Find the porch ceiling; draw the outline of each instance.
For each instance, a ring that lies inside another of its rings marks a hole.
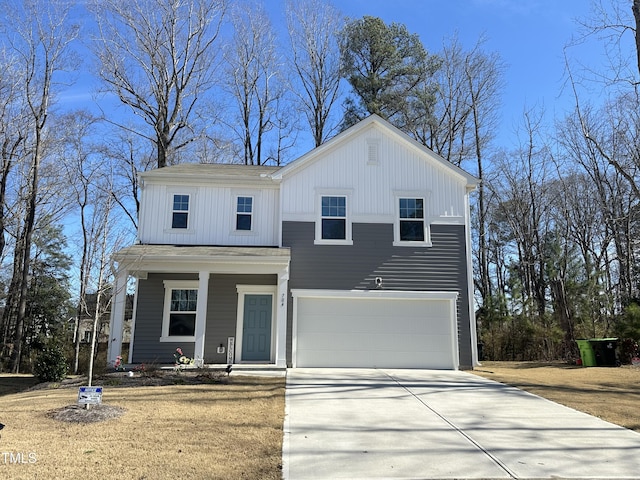
[[[290,260],[290,249],[278,247],[249,247],[227,246],[184,246],[162,245],[132,245],[115,253],[113,257],[119,264],[119,268],[125,268],[130,271],[158,271],[165,270],[198,271],[204,270],[217,271],[236,271],[239,266],[253,267],[262,266],[270,270],[274,269],[279,270],[288,265]]]

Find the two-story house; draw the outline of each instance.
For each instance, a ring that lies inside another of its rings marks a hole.
[[[210,164],[182,164],[139,174],[142,191],[138,242],[114,255],[118,265],[108,360],[114,361],[121,349],[126,287],[129,277],[137,278],[129,362],[171,363],[176,348],[206,364],[268,364],[278,367],[355,367],[455,369],[473,367],[477,361],[475,316],[473,311],[469,197],[479,180],[433,153],[379,117],[373,115],[291,163],[281,167]]]

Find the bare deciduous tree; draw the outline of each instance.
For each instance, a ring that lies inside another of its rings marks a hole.
[[[0,182],[0,259],[4,253],[6,242],[6,229],[7,191],[10,175],[16,162],[23,157],[24,141],[27,134],[26,114],[24,101],[20,94],[20,89],[23,80],[21,73],[16,64],[17,60],[11,53],[4,50],[1,55],[2,61],[0,68],[0,159],[1,163]]]
[[[339,96],[341,74],[338,35],[344,26],[344,18],[331,4],[318,0],[293,1],[289,0],[286,5],[287,26],[291,47],[291,65],[296,72],[299,83],[292,88],[299,100],[304,114],[310,127],[315,146],[319,146],[330,136],[337,126],[330,123],[332,109]]]
[[[550,154],[542,133],[542,113],[534,110],[524,112],[524,123],[521,143],[518,150],[503,159],[496,167],[502,174],[492,186],[500,203],[498,207],[502,216],[507,222],[517,250],[517,259],[515,264],[520,282],[521,311],[526,315],[541,317],[545,314],[547,304],[545,271],[546,265],[545,246],[546,238],[551,230],[550,213],[551,204],[549,190],[551,167]]]
[[[93,49],[100,62],[99,75],[109,92],[113,93],[151,128],[147,133],[133,129],[153,143],[157,153],[157,167],[161,168],[175,161],[174,153],[187,145],[198,135],[192,121],[197,104],[212,85],[216,61],[217,41],[226,7],[226,0],[97,0],[92,3],[99,29],[99,35]],[[110,121],[124,128],[129,127],[110,117]]]
[[[581,167],[588,176],[596,189],[597,195],[593,200],[597,200],[602,213],[603,224],[607,230],[607,236],[612,240],[614,256],[602,266],[609,274],[615,270],[608,285],[617,291],[616,296],[623,304],[638,294],[637,282],[634,278],[637,253],[633,241],[635,225],[637,221],[635,205],[639,196],[636,179],[640,168],[635,147],[640,141],[640,118],[637,113],[640,109],[639,103],[621,100],[606,104],[600,109],[584,106],[576,110],[573,115],[568,116],[560,131],[560,137],[573,163]]]
[[[276,109],[284,94],[282,86],[279,58],[275,32],[269,18],[261,5],[249,3],[237,4],[231,15],[234,32],[232,41],[224,53],[226,69],[225,87],[233,99],[236,114],[231,117],[232,121],[227,123],[234,131],[242,147],[243,162],[248,165],[261,165],[269,160],[265,154],[266,136],[276,125],[277,114]]]
[[[23,71],[21,89],[29,120],[28,145],[26,152],[30,164],[25,202],[25,215],[16,243],[14,269],[14,284],[16,289],[13,293],[18,299],[10,367],[13,372],[18,373],[20,365],[26,310],[32,239],[36,217],[39,192],[41,163],[46,153],[46,128],[55,91],[56,74],[67,68],[73,67],[68,46],[77,37],[78,27],[70,24],[68,17],[69,5],[65,2],[50,1],[46,2],[28,1],[30,2],[12,2],[3,26],[9,34],[5,36],[8,46],[16,56],[19,66]]]
[[[130,221],[131,227],[136,230],[138,222],[137,217],[140,206],[140,186],[138,182],[138,173],[154,168],[156,162],[152,148],[137,135],[130,130],[119,130],[106,141],[102,142],[99,148],[102,156],[118,167],[115,171],[112,190],[108,192]]]
[[[71,194],[69,199],[74,203],[79,212],[80,240],[78,247],[80,251],[80,258],[78,266],[78,283],[79,287],[78,300],[74,322],[73,340],[75,353],[72,371],[78,374],[80,346],[81,341],[80,334],[81,319],[89,314],[86,298],[88,282],[90,274],[90,257],[91,243],[95,238],[94,226],[91,221],[91,214],[93,207],[98,206],[102,203],[103,199],[94,197],[95,184],[104,167],[91,162],[92,151],[87,139],[92,134],[96,119],[87,112],[75,112],[61,119],[59,129],[65,131],[65,141],[60,154],[60,165],[64,172],[68,181],[68,190]]]
[[[640,0],[593,0],[592,5],[592,11],[589,18],[576,20],[581,29],[568,47],[584,43],[594,38],[601,44],[607,64],[605,68],[597,68],[593,65],[581,65],[581,69],[587,80],[602,83],[606,86],[612,86],[617,84],[637,86],[640,69],[640,40],[638,28],[640,19]]]
[[[422,117],[424,121],[415,123],[413,134],[420,142],[428,146],[449,161],[459,166],[467,162],[473,162],[471,170],[482,180],[478,188],[476,215],[478,231],[478,277],[476,285],[484,305],[493,296],[492,287],[489,273],[487,215],[485,179],[485,165],[488,161],[493,138],[497,129],[497,117],[500,105],[500,95],[503,83],[504,64],[497,53],[488,53],[483,50],[484,39],[482,38],[469,50],[465,51],[455,35],[440,53],[442,64],[436,75],[438,85],[433,110]],[[429,109],[428,104],[424,105],[425,114]]]
[[[503,82],[502,74],[504,67],[498,55],[485,53],[480,49],[481,41],[465,57],[464,69],[471,109],[470,122],[471,146],[473,152],[470,156],[475,160],[476,174],[481,181],[478,187],[477,205],[478,225],[478,269],[479,279],[478,283],[480,294],[483,300],[492,297],[493,293],[489,270],[489,264],[487,248],[487,207],[485,195],[484,176],[484,170],[490,148],[491,142],[496,133],[498,121],[499,96]]]
[[[94,365],[98,334],[101,320],[108,309],[112,298],[115,293],[111,291],[111,284],[109,280],[112,275],[110,268],[110,257],[120,244],[113,239],[114,222],[112,215],[114,200],[113,196],[107,194],[97,207],[93,209],[91,247],[89,265],[91,270],[95,297],[95,310],[90,312],[93,316],[92,321],[88,373],[88,385],[92,385]],[[110,175],[107,173],[105,184],[101,190],[110,191]],[[102,299],[110,294],[113,294],[106,302]]]

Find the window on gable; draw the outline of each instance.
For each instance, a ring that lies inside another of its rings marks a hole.
[[[321,238],[324,240],[347,240],[347,235],[346,202],[346,197],[342,196],[322,196],[321,213]]]
[[[167,338],[172,337],[194,337],[196,330],[196,310],[198,303],[198,290],[195,288],[167,288],[165,299],[169,303],[165,308],[165,316],[163,324],[163,336]]]
[[[180,194],[174,194],[173,197],[172,220],[171,228],[178,229],[188,229],[189,196],[190,195]]]
[[[237,197],[236,210],[236,230],[241,231],[252,231],[253,202],[253,197],[248,197],[240,196]]]
[[[425,242],[425,228],[424,205],[424,199],[420,198],[399,198],[399,233],[400,241],[407,242],[414,241],[421,242]]]

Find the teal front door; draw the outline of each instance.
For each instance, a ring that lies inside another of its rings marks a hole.
[[[269,361],[271,357],[271,334],[272,312],[272,295],[246,294],[244,298],[244,312],[243,325],[242,348],[242,361]]]

